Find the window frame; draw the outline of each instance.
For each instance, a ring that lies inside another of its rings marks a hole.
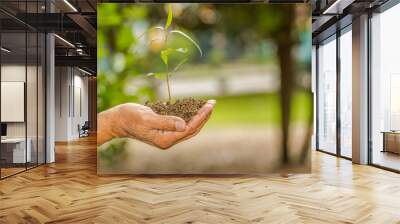
[[[332,25],[336,30],[335,32],[328,35],[322,39],[318,40],[316,47],[316,72],[316,94],[316,100],[315,104],[316,106],[315,110],[316,128],[316,151],[322,152],[328,154],[349,160],[353,158],[342,155],[341,144],[341,129],[340,106],[341,101],[340,92],[341,71],[340,62],[340,40],[341,36],[348,32],[352,32],[352,26],[351,17],[347,16],[340,20],[336,24]],[[320,131],[318,127],[319,121],[319,86],[320,82],[319,77],[320,77],[319,70],[320,62],[319,49],[321,44],[330,42],[331,41],[336,41],[336,97],[336,149],[335,153],[330,152],[320,148],[319,139],[319,135]],[[332,29],[332,27],[327,29]]]

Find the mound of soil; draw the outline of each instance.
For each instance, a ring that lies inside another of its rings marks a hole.
[[[189,122],[192,117],[197,114],[198,110],[206,103],[206,100],[189,98],[183,98],[185,99],[179,99],[174,102],[174,103],[155,101],[157,102],[146,102],[145,105],[149,107],[156,113],[162,115],[167,115],[180,117],[187,122]]]

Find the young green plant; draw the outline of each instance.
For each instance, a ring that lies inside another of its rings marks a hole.
[[[170,76],[180,68],[189,58],[185,57],[171,70],[170,60],[170,56],[175,53],[185,55],[188,53],[188,49],[184,47],[175,48],[171,48],[167,46],[167,42],[170,35],[174,34],[179,35],[183,37],[194,45],[199,52],[201,58],[203,53],[199,45],[188,35],[182,31],[174,29],[170,29],[172,23],[173,17],[172,5],[168,3],[168,15],[164,27],[158,26],[150,28],[147,32],[154,30],[160,30],[163,35],[162,39],[164,42],[164,48],[160,52],[160,56],[162,61],[166,68],[165,72],[157,73],[150,73],[146,75],[153,76],[160,79],[164,79],[165,78],[167,86],[168,92],[168,102],[171,103],[171,101]],[[149,40],[152,42],[160,39],[155,39]]]

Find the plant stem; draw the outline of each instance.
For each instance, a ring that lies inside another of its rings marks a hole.
[[[166,66],[166,71],[167,69],[166,74],[166,79],[168,91],[168,95],[169,99],[168,97],[168,102],[171,103],[171,95],[170,91],[169,76],[169,72],[168,63]]]

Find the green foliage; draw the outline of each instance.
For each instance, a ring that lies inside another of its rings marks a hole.
[[[98,112],[126,102],[142,102],[155,99],[157,82],[155,78],[165,80],[168,73],[173,74],[183,68],[183,65],[194,66],[209,65],[222,66],[227,63],[259,63],[273,65],[277,65],[276,46],[280,39],[287,39],[287,26],[289,18],[288,13],[294,11],[295,5],[289,6],[285,4],[270,5],[262,4],[256,6],[244,4],[239,5],[201,4],[183,4],[178,7],[167,5],[167,11],[164,4],[128,4],[100,3],[98,7],[97,25],[98,57]],[[304,59],[296,61],[303,64],[295,68],[309,73],[309,54],[311,46],[310,37],[311,18],[307,15],[305,20],[299,21],[296,16],[290,37],[293,42],[293,50],[302,49],[302,54],[293,53]],[[148,47],[150,32],[164,32],[167,38],[167,44],[157,51],[153,51]],[[214,12],[216,17],[215,23],[205,23],[202,19],[202,15],[210,15],[201,13],[204,8],[210,9],[206,12]],[[160,52],[168,48],[176,49],[163,59]],[[165,60],[168,62],[169,72],[166,72]],[[309,8],[305,15],[311,14]],[[181,12],[175,11],[179,7]],[[305,37],[298,41],[300,36]],[[147,83],[142,82],[143,77]],[[208,75],[206,70],[203,75]],[[153,78],[144,78],[148,76]]]
[[[168,30],[168,29],[172,22],[173,15],[172,11],[172,7],[171,4],[168,4],[168,17],[166,21],[166,23],[164,29],[167,30]]]
[[[160,56],[162,60],[165,65],[168,65],[168,59],[170,54],[176,50],[169,48],[168,48],[164,50],[163,49],[160,53]]]
[[[240,126],[247,125],[255,126],[256,125],[270,125],[279,126],[281,119],[280,98],[278,93],[262,93],[260,94],[252,94],[233,96],[208,96],[203,98],[212,98],[217,100],[218,105],[214,110],[212,115],[206,125],[210,127],[235,126],[240,125]],[[308,123],[312,118],[312,96],[308,91],[298,90],[293,93],[292,105],[291,122],[301,122]],[[239,108],[247,108],[244,110]]]
[[[292,121],[298,121],[309,122],[311,123],[313,115],[313,110],[312,112],[313,104],[313,100],[312,93],[309,91],[301,91],[297,90],[293,96],[292,103],[291,117]]]
[[[172,72],[176,72],[184,63],[187,63],[185,62],[189,59],[186,58],[184,59],[180,62],[179,62],[178,66],[177,64],[176,66],[173,70]]]
[[[203,55],[202,51],[199,45],[189,36],[185,33],[181,31],[177,30],[172,30],[171,33],[175,33],[180,35],[187,39],[188,40],[195,46],[196,46],[196,47],[199,52],[201,57]]]
[[[107,147],[100,147],[98,151],[100,160],[104,162],[105,162],[106,166],[111,166],[115,165],[118,161],[123,159],[125,157],[126,153],[126,145],[127,141],[124,139],[116,139],[112,141],[111,141]]]
[[[150,77],[151,76],[152,76],[156,78],[161,80],[165,80],[166,76],[166,74],[161,72],[159,73],[149,73],[146,75]]]
[[[123,52],[126,49],[135,44],[136,39],[135,38],[132,34],[131,28],[127,26],[122,26],[117,32],[116,45],[116,50],[119,51]]]
[[[98,112],[99,112],[125,102],[134,102],[144,97],[146,99],[152,99],[156,96],[154,90],[148,86],[142,86],[138,87],[136,92],[128,93],[125,91],[130,83],[129,80],[142,74],[140,68],[144,67],[145,63],[139,60],[136,54],[132,54],[132,50],[137,46],[138,41],[134,34],[134,21],[145,19],[148,14],[148,9],[147,7],[130,4],[125,5],[110,3],[98,4],[98,30],[97,34],[98,52],[97,59],[98,57],[98,92]]]
[[[278,125],[281,118],[279,104],[279,95],[275,93],[263,93],[261,94],[252,94],[233,96],[210,96],[210,98],[216,99],[218,104],[213,111],[212,115],[206,125],[212,127],[235,126],[240,125],[240,126],[247,125]]]
[[[119,8],[117,4],[102,4],[98,9],[98,26],[101,27],[109,27],[116,26],[120,25],[122,18],[120,15],[119,10]],[[112,15],[114,16],[106,16],[104,15],[109,15],[107,14]]]
[[[189,51],[188,50],[187,48],[180,48],[176,49],[168,48],[164,50],[163,49],[160,53],[160,56],[162,60],[165,65],[169,65],[169,58],[171,54],[176,52],[178,53],[185,54]],[[180,66],[181,64],[180,62],[175,68],[178,67],[179,69],[178,65]],[[185,61],[188,59],[186,58],[185,58],[181,61]],[[173,69],[176,70],[178,69]]]

